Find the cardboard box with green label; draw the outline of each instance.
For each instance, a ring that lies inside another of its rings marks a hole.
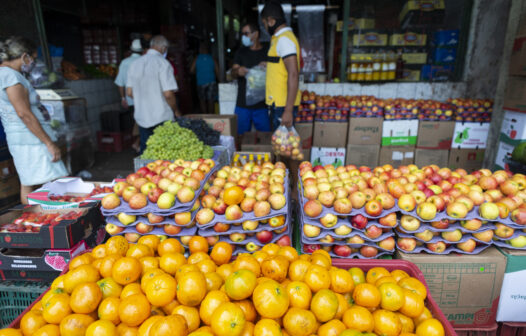
[[[382,130],[382,146],[412,146],[416,145],[418,132],[419,122],[418,120],[384,120]]]
[[[486,148],[489,129],[491,123],[465,122],[456,122],[455,125],[451,147],[451,148],[470,149],[481,149]]]
[[[345,160],[346,148],[324,147],[312,147],[311,152],[311,162],[314,166],[319,165],[323,166],[325,165],[332,164],[335,168],[340,166],[345,165]]]
[[[501,130],[499,140],[506,143],[514,146],[522,142],[526,141],[526,112],[520,112],[516,110],[505,109],[505,111],[501,126]]]
[[[497,314],[497,321],[502,322],[526,322],[526,251],[507,249],[499,249],[507,259],[505,274],[504,273]]]

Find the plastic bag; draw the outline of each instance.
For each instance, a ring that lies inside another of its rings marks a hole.
[[[289,128],[285,126],[281,125],[273,134],[271,140],[275,154],[284,157],[289,157],[295,160],[303,160],[304,156],[301,150],[301,141],[300,137],[293,126]]]
[[[252,68],[251,67],[245,77],[246,81],[246,94],[245,98],[247,107],[261,102],[265,100],[266,67],[259,65]]]

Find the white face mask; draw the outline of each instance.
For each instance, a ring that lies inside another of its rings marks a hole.
[[[249,47],[253,45],[253,41],[248,37],[249,36],[243,35],[241,40],[242,44],[246,47]]]
[[[24,59],[22,59],[23,63],[21,66],[21,71],[29,74],[33,69],[35,65],[35,63],[33,59],[28,55],[26,55],[30,60],[28,64],[25,63]]]

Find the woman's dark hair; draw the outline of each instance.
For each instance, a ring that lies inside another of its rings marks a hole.
[[[263,9],[262,10],[260,15],[262,19],[266,19],[270,17],[274,18],[275,19],[280,19],[285,20],[285,15],[281,5],[279,1],[272,0],[268,1],[267,1]]]
[[[30,40],[26,38],[18,36],[14,36],[9,38],[4,41],[0,41],[0,63],[6,61],[10,61],[16,59],[20,57],[25,53],[31,56],[37,50],[36,45]]]
[[[244,24],[243,23],[242,27],[248,26],[252,34],[254,32],[259,32],[259,26],[256,24],[252,22],[248,22]]]

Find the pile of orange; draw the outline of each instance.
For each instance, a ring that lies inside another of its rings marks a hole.
[[[152,235],[141,237],[137,244],[130,244],[121,236],[115,236],[91,251],[72,259],[67,273],[58,277],[47,292],[20,321],[20,329],[0,329],[0,336],[20,335],[29,336],[76,335],[97,336],[142,336],[187,335],[248,336],[287,335],[294,336],[413,335],[444,336],[443,325],[434,318],[424,304],[427,294],[426,287],[419,281],[400,270],[389,271],[378,266],[364,273],[360,268],[340,269],[332,266],[331,257],[323,250],[316,251],[311,255],[298,255],[294,248],[269,244],[253,254],[241,254],[231,262],[233,247],[225,242],[218,242],[208,254],[208,246],[197,239],[191,242],[192,249],[190,257],[183,256],[183,246],[175,239],[164,239]]]

